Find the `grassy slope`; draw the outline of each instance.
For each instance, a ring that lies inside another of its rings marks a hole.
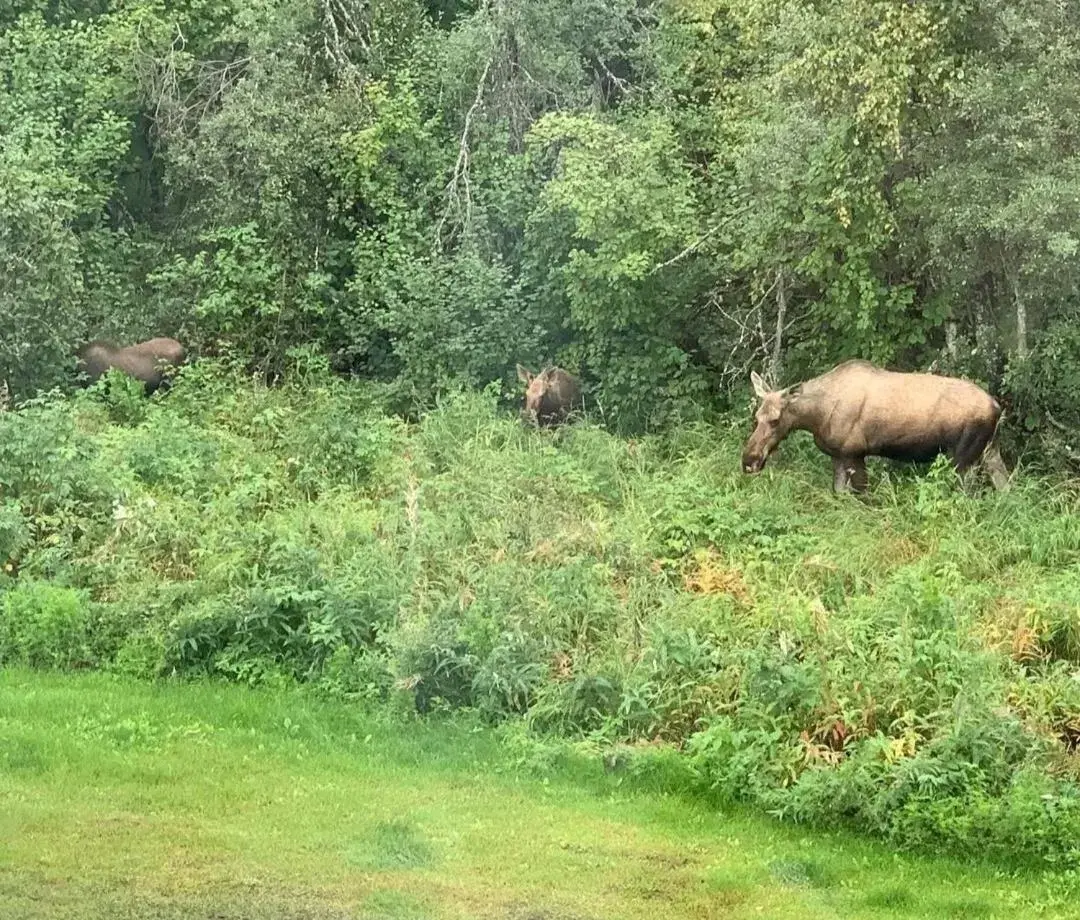
[[[1003,877],[976,868],[906,857],[848,837],[800,832],[652,794],[631,793],[603,775],[582,784],[565,772],[530,778],[492,733],[458,726],[376,720],[347,705],[314,701],[300,694],[258,692],[218,685],[148,685],[95,675],[54,676],[0,670],[0,916],[14,920],[144,917],[183,918],[547,918],[829,918],[1073,916],[1034,876]]]
[[[910,474],[877,464],[867,498],[833,495],[828,464],[803,433],[788,441],[760,477],[743,476],[737,458],[746,427],[689,423],[666,435],[627,440],[586,424],[551,433],[526,430],[488,395],[462,393],[409,426],[382,414],[371,391],[317,374],[268,390],[199,367],[164,399],[147,401],[137,392],[104,406],[93,396],[0,416],[0,560],[9,553],[19,574],[0,587],[0,660],[59,666],[88,664],[136,675],[209,673],[246,683],[310,681],[331,694],[367,696],[410,707],[471,706],[493,719],[525,717],[532,728],[609,743],[665,741],[685,752],[713,790],[798,820],[855,826],[902,843],[958,852],[1051,858],[1062,868],[1080,866],[1080,755],[1080,683],[1072,677],[1080,660],[1080,499],[1076,490],[1021,476],[1009,494],[959,490],[947,470]]]

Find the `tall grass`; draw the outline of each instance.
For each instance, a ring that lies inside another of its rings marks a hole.
[[[672,433],[625,441],[587,423],[549,433],[526,430],[491,392],[457,394],[410,426],[383,413],[374,392],[311,369],[272,390],[205,367],[191,368],[169,397],[146,402],[123,386],[0,414],[0,554],[7,562],[0,602],[0,660],[46,667],[92,666],[145,676],[208,675],[254,684],[312,683],[331,695],[426,711],[469,706],[493,721],[521,718],[531,731],[645,749],[661,745],[681,751],[701,787],[717,797],[752,801],[787,819],[852,824],[905,844],[1078,861],[1080,833],[1080,691],[1074,674],[1080,661],[1080,499],[1068,485],[1020,477],[1008,494],[961,486],[944,463],[916,474],[883,464],[872,469],[872,492],[865,499],[832,494],[829,465],[809,441],[792,439],[757,478],[738,472],[744,424],[692,422]]]

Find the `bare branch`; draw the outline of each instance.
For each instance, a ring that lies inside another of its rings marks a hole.
[[[1065,433],[1069,433],[1070,429],[1051,414],[1049,410],[1045,410],[1045,415],[1048,421],[1056,428]]]
[[[613,73],[605,60],[599,56],[595,56],[594,61],[607,77],[613,89],[617,91],[620,95],[625,97],[631,95],[634,89],[633,85],[626,79],[618,76]],[[609,100],[611,95],[606,95],[604,100],[606,104]],[[594,74],[597,68],[594,65]]]
[[[250,56],[239,56],[240,44],[234,47],[232,56],[227,60],[202,61],[193,63],[194,75],[191,88],[185,95],[181,89],[182,71],[186,74],[187,70],[182,60],[187,41],[179,27],[167,53],[161,58],[146,56],[143,84],[151,105],[150,121],[157,135],[165,139],[188,132],[195,123],[220,103],[246,72],[252,60]]]
[[[340,71],[348,71],[354,67],[349,53],[349,44],[357,44],[366,55],[371,49],[370,23],[365,15],[369,10],[369,4],[363,0],[317,0],[322,23],[322,57]]]
[[[681,261],[696,251],[716,233],[732,221],[746,212],[750,208],[744,207],[726,217],[717,224],[710,228],[699,238],[673,257],[653,267],[648,274],[652,275]]]
[[[493,59],[489,57],[485,65],[477,85],[475,96],[472,104],[466,113],[456,162],[451,178],[446,187],[448,198],[446,207],[436,227],[434,244],[436,251],[442,247],[442,230],[455,206],[460,210],[461,204],[460,188],[464,188],[464,207],[465,215],[462,229],[466,229],[471,221],[472,208],[471,187],[469,172],[470,156],[469,140],[472,121],[482,103]]]
[[[772,281],[745,311],[732,311],[724,306],[717,291],[711,294],[707,306],[716,310],[732,329],[733,334],[720,371],[721,383],[727,387],[733,387],[744,380],[751,369],[763,368],[769,385],[777,385],[773,370],[777,345],[796,322],[799,317],[790,315],[786,279],[781,269],[774,276]],[[775,291],[777,295],[777,316],[771,332],[766,332],[766,304]]]

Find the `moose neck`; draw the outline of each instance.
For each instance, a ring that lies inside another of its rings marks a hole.
[[[805,384],[802,391],[788,403],[784,410],[784,419],[785,435],[791,431],[800,430],[814,431],[820,423],[820,401],[814,398],[813,394],[806,392]]]

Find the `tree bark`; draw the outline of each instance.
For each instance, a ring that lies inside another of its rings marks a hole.
[[[1028,354],[1027,315],[1026,304],[1021,296],[1018,282],[1014,279],[1013,284],[1015,309],[1016,313],[1016,337],[1017,355],[1022,360],[1026,358]]]
[[[987,376],[988,382],[992,382],[994,374],[996,343],[994,326],[986,303],[980,297],[977,307],[975,337],[976,347],[981,360],[983,373]]]
[[[777,293],[777,316],[775,333],[769,371],[773,386],[779,386],[782,369],[782,350],[787,308],[787,302],[786,281],[783,269],[778,269],[776,285]]]

